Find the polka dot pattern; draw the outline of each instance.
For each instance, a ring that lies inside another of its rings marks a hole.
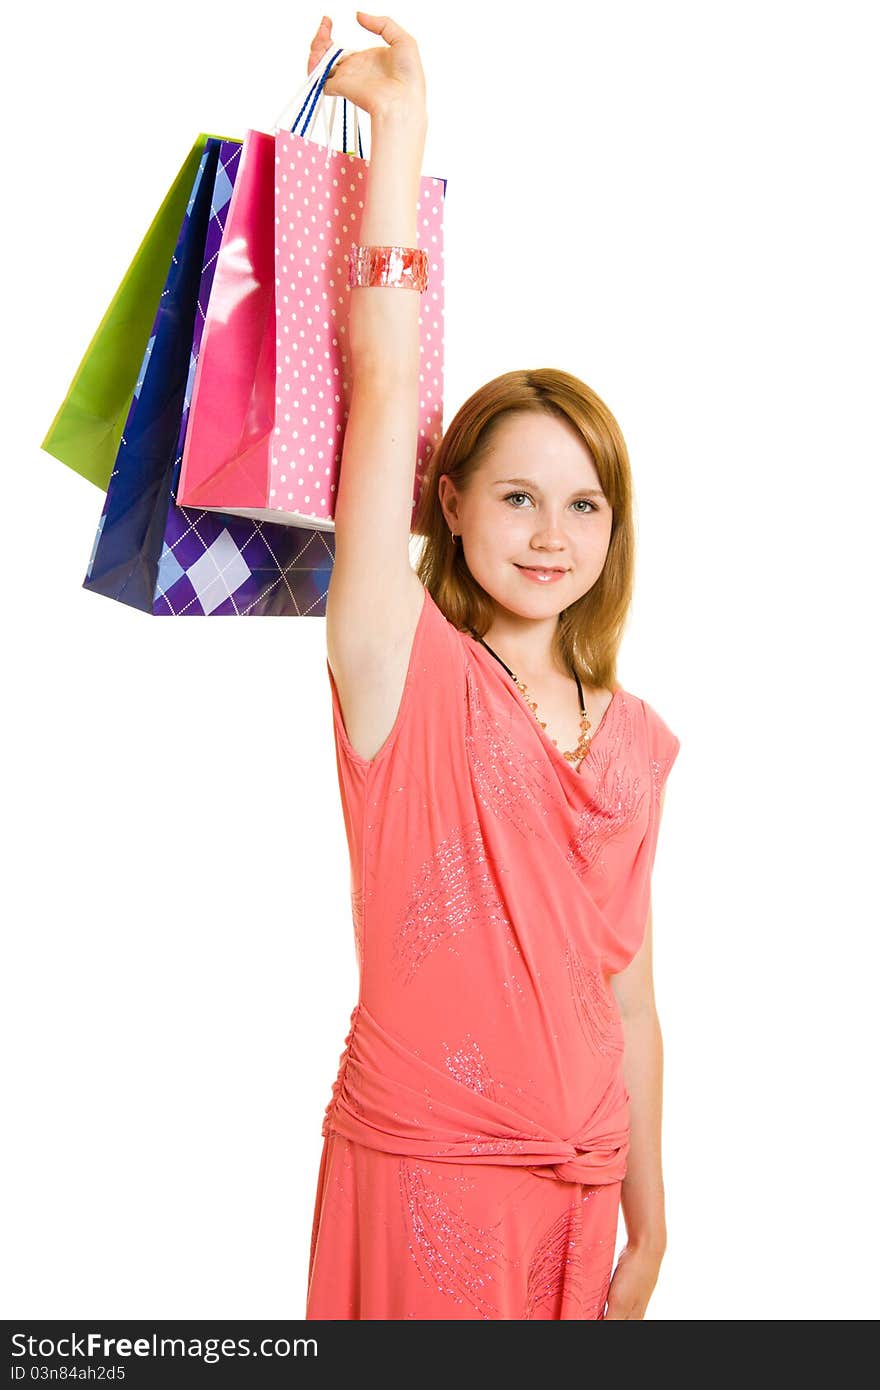
[[[282,130],[275,139],[275,263],[276,409],[270,462],[268,514],[274,521],[332,524],[351,388],[351,364],[347,331],[350,245],[359,242],[369,162]],[[422,175],[417,206],[418,245],[429,254],[428,287],[420,297],[420,374],[418,447],[414,465],[413,508],[416,503],[429,460],[443,433],[443,207],[445,180]],[[390,293],[415,293],[407,288]]]

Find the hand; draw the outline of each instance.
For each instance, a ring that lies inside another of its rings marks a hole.
[[[425,80],[415,39],[389,17],[371,15],[358,11],[357,20],[364,28],[381,35],[387,46],[348,53],[334,65],[322,91],[330,96],[339,96],[349,100],[372,117],[399,110],[406,115],[422,113],[425,108]],[[324,16],[310,48],[308,67],[309,75],[333,44],[331,37],[332,21]]]
[[[644,1319],[645,1310],[658,1278],[662,1256],[649,1250],[627,1245],[621,1252],[610,1284],[604,1320]]]

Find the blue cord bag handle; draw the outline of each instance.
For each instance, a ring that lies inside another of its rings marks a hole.
[[[349,51],[340,48],[325,56],[284,111],[276,120],[272,133],[276,134],[282,129],[289,129],[305,138],[319,102],[322,98],[324,85],[334,64]],[[322,107],[325,120],[326,142],[329,157],[337,97],[333,96],[331,108],[323,100]],[[347,153],[348,133],[347,108],[350,103],[343,97],[343,153]],[[364,158],[357,108],[352,102],[359,155]]]

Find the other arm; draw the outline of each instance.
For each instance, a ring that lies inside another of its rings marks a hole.
[[[657,1280],[666,1245],[665,1198],[661,1157],[663,1044],[653,985],[653,917],[650,908],[643,943],[629,965],[611,980],[621,1015],[624,1035],[623,1077],[630,1096],[630,1147],[620,1195],[628,1242],[621,1254],[609,1292],[607,1319],[642,1318]],[[660,802],[661,814],[666,788]]]

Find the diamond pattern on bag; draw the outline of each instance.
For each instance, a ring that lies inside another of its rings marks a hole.
[[[184,575],[185,571],[166,542],[164,543],[157,574],[157,595],[162,596]]]
[[[144,381],[149,364],[150,358],[156,339],[156,335],[154,334],[149,338],[142,361],[133,395],[138,398]]]
[[[189,567],[187,573],[205,613],[209,614],[234,593],[250,577],[250,572],[235,542],[225,528],[199,560]]]

